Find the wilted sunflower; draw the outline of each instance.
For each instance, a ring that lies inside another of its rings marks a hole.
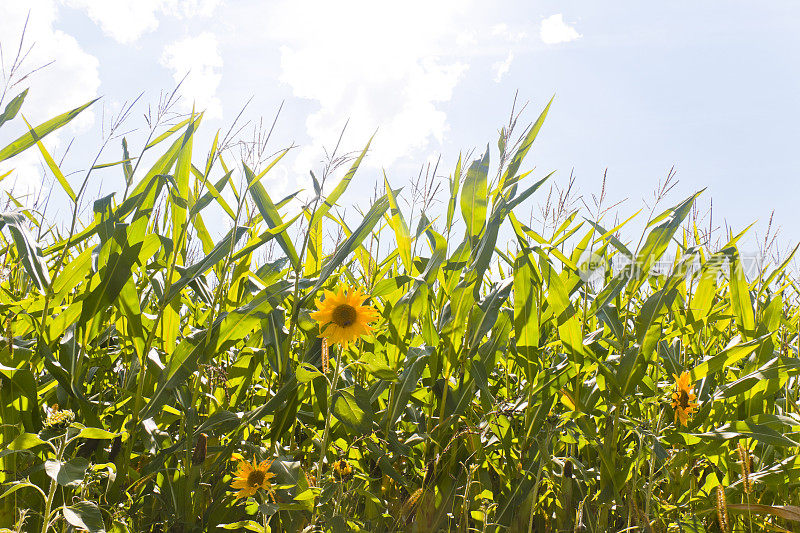
[[[237,468],[236,476],[230,488],[239,489],[235,496],[236,499],[252,496],[260,489],[266,490],[271,496],[274,489],[270,481],[275,475],[268,471],[272,463],[272,460],[265,460],[257,465],[254,458],[252,465],[244,459],[241,459]]]
[[[675,411],[675,424],[679,423],[684,426],[688,425],[689,416],[697,409],[696,395],[694,394],[690,385],[690,377],[689,373],[684,371],[679,378],[676,374],[672,374],[676,381],[676,390],[672,395],[672,406]]]
[[[333,468],[335,476],[339,479],[342,480],[348,479],[352,474],[352,468],[347,461],[342,459],[337,461],[333,464]]]
[[[327,338],[330,343],[337,343],[344,347],[349,343],[355,341],[361,336],[371,332],[371,327],[367,324],[377,319],[379,313],[372,306],[362,305],[367,296],[358,289],[345,291],[345,288],[340,286],[337,293],[328,290],[324,291],[325,299],[316,301],[318,310],[310,315],[312,319],[316,320],[320,325],[320,337]]]
[[[59,408],[58,404],[54,404],[50,409],[45,421],[45,426],[49,428],[62,429],[70,425],[75,419],[75,415],[73,411],[68,409],[62,410]]]

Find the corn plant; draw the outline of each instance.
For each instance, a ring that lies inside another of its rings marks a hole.
[[[105,146],[78,185],[67,179],[41,140],[91,106],[91,102],[28,130],[0,151],[0,162],[35,149],[71,204],[71,220],[52,220],[13,197],[0,217],[2,241],[0,392],[0,526],[17,531],[166,532],[219,531],[684,531],[787,531],[800,520],[798,284],[785,262],[748,278],[737,245],[743,234],[727,234],[723,246],[711,246],[690,214],[700,192],[668,208],[613,224],[569,208],[540,226],[522,216],[521,204],[539,200],[552,177],[522,170],[551,105],[517,138],[505,127],[496,146],[470,162],[458,159],[436,206],[429,196],[405,209],[409,188],[394,189],[385,175],[369,208],[360,213],[337,208],[369,151],[369,143],[343,166],[329,165],[310,190],[273,198],[268,175],[287,150],[260,166],[232,160],[218,134],[207,151],[194,145],[202,113],[154,131],[137,153],[123,138],[119,154],[106,163],[111,146]],[[87,201],[87,185],[99,168],[120,173],[125,191]],[[0,123],[20,120],[26,92],[7,102]],[[641,236],[632,236],[629,220],[646,218]],[[88,202],[92,213],[82,219],[80,206]]]

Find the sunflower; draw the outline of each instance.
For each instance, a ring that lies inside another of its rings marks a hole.
[[[367,324],[377,319],[379,313],[374,308],[363,304],[368,297],[358,289],[350,290],[340,286],[337,293],[328,290],[324,291],[325,299],[317,302],[317,311],[309,315],[320,324],[321,337],[327,339],[330,343],[339,344],[344,347],[356,340],[361,336],[371,332],[371,327]]]
[[[333,466],[334,473],[337,478],[341,480],[348,479],[352,474],[352,467],[347,461],[342,459],[335,462]]]
[[[62,429],[70,425],[75,419],[75,415],[73,411],[68,409],[62,410],[59,408],[58,404],[53,404],[45,420],[45,426],[51,428]]]
[[[684,426],[688,425],[688,421],[689,417],[697,408],[696,396],[693,392],[689,382],[690,378],[689,373],[684,371],[679,378],[676,374],[672,374],[676,381],[676,391],[672,393],[672,406],[675,411],[675,424],[679,423]]]
[[[263,461],[258,465],[254,459],[252,465],[244,459],[240,459],[235,478],[231,486],[232,489],[239,489],[235,496],[236,499],[252,496],[260,489],[263,489],[271,495],[274,489],[270,481],[275,475],[268,471],[272,463],[271,459]]]

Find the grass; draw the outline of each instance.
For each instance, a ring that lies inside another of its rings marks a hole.
[[[551,104],[517,138],[515,114],[500,135],[497,154],[461,159],[440,188],[435,169],[402,193],[385,180],[368,209],[342,217],[334,207],[353,182],[367,149],[344,157],[336,149],[311,191],[277,200],[267,192],[268,172],[287,152],[264,156],[260,133],[236,161],[220,133],[205,151],[194,143],[203,115],[194,114],[169,127],[162,125],[169,106],[160,106],[149,120],[150,134],[137,153],[125,140],[110,163],[127,184],[121,195],[90,200],[86,187],[111,148],[105,143],[79,184],[69,182],[40,139],[71,121],[86,105],[34,127],[0,151],[0,161],[36,149],[72,206],[66,225],[12,198],[1,216],[3,267],[0,297],[4,330],[0,350],[0,526],[16,531],[166,532],[237,531],[787,531],[800,521],[798,284],[783,263],[746,277],[733,232],[714,245],[696,217],[696,194],[664,209],[674,176],[661,183],[648,212],[609,226],[604,194],[579,209],[568,185],[546,194],[549,176],[536,177],[523,167]],[[328,289],[363,290],[378,317],[346,346],[322,339],[316,312]],[[0,123],[20,120],[24,94],[8,101]],[[519,212],[529,198],[541,202],[540,218],[526,222]],[[256,483],[240,498],[231,486],[237,474]],[[623,237],[631,223],[645,227],[639,238]],[[132,108],[125,108],[106,139],[108,144]],[[220,237],[209,231],[211,225],[231,228]],[[686,371],[688,387],[677,387],[676,378]],[[696,395],[697,410],[688,409],[690,394]]]

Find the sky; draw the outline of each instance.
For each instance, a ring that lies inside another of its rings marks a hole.
[[[49,64],[13,89],[31,88],[22,113],[34,124],[101,95],[102,99],[65,129],[47,138],[46,145],[63,164],[70,180],[78,184],[113,114],[143,94],[125,127],[130,142],[142,141],[143,113],[184,78],[176,111],[206,111],[196,150],[209,145],[217,129],[226,130],[247,101],[245,139],[262,117],[267,130],[281,108],[270,143],[271,149],[298,146],[264,180],[274,198],[308,186],[308,170],[319,171],[325,151],[333,149],[346,123],[342,151],[360,150],[375,132],[373,146],[346,203],[367,200],[385,172],[394,188],[408,184],[427,163],[439,162],[438,177],[451,173],[460,152],[479,156],[489,144],[496,158],[497,131],[507,122],[516,93],[518,106],[527,103],[521,126],[533,121],[552,96],[554,104],[525,166],[540,178],[555,169],[552,183],[564,189],[573,175],[577,193],[587,198],[600,192],[604,172],[609,205],[625,199],[620,211],[627,216],[643,206],[673,166],[679,181],[669,196],[673,205],[701,188],[700,211],[706,213],[713,198],[713,225],[739,230],[756,221],[750,246],[765,233],[771,212],[787,246],[800,240],[796,203],[800,192],[800,69],[796,68],[800,45],[800,4],[794,1],[600,2],[586,0],[482,2],[463,0],[384,2],[376,1],[124,0],[31,0],[0,3],[0,35],[5,69],[9,67],[27,16],[27,67]],[[33,193],[48,183],[37,151],[32,151],[0,164],[0,174],[13,168],[15,185]],[[120,190],[122,173],[117,166],[92,176],[91,194]],[[105,163],[121,159],[120,139],[113,140],[100,158]],[[19,121],[0,129],[2,147],[21,132]]]

